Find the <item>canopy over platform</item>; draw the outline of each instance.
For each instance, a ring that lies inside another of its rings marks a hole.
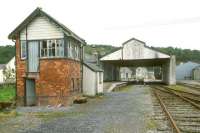
[[[154,49],[147,46],[146,46],[145,42],[139,40],[134,38],[131,38],[131,39],[123,43],[121,49],[118,50],[112,53],[106,55],[99,60],[103,63],[105,75],[105,79],[107,79],[106,77],[106,73],[113,73],[111,74],[113,78],[110,80],[117,80],[117,76],[119,75],[117,69],[120,67],[141,67],[158,66],[162,67],[163,73],[163,82],[167,83],[168,84],[175,84],[176,82],[175,73],[176,63],[175,56],[171,56]]]

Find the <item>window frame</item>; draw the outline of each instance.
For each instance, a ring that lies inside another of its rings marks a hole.
[[[81,60],[81,44],[75,40],[69,39],[66,43],[66,38],[50,38],[52,39],[47,39],[29,40],[20,40],[20,59],[23,60],[27,59],[28,57],[28,50],[27,52],[28,45],[27,45],[29,41],[38,41],[39,43],[39,59],[45,59],[62,58],[67,58],[79,61]],[[50,40],[56,43],[55,45],[55,56],[49,56],[49,46],[48,41]],[[43,54],[42,56],[42,41],[46,41],[47,45],[46,49],[46,53],[45,51],[43,52],[47,54]],[[25,57],[23,57],[23,51],[25,51]],[[57,43],[60,43],[58,47],[57,45],[58,45]],[[65,52],[67,52],[66,56],[65,53]],[[61,50],[58,50],[59,49]]]
[[[68,52],[67,50],[68,54],[68,58],[73,59],[79,61],[81,60],[81,48],[80,44],[76,41],[70,39],[68,42]]]
[[[63,58],[65,57],[64,52],[65,47],[63,46],[65,46],[64,43],[64,38],[60,38],[62,39],[53,39],[39,40],[40,44],[40,48],[39,50],[40,54],[40,58],[43,59],[59,58]],[[42,47],[43,49],[42,44],[43,46],[42,42],[45,41],[46,41],[47,48],[46,46],[47,51],[46,56],[42,56]],[[52,53],[51,57],[50,55],[50,49]],[[60,40],[60,44],[58,44],[59,42]],[[53,44],[54,42],[54,46],[53,48]],[[54,56],[53,53],[55,54]],[[51,44],[51,48],[50,46]],[[54,50],[54,52],[52,51]],[[60,46],[57,46],[58,45]]]
[[[26,40],[20,40],[20,57],[23,60],[27,59],[27,41]],[[25,57],[23,57],[23,53],[22,52],[23,52],[23,47],[22,44],[24,44],[25,47]],[[23,43],[22,43],[23,42]]]

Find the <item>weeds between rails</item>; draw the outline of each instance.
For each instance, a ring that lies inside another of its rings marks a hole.
[[[171,126],[171,132],[175,132],[180,133],[178,132],[193,133],[199,133],[200,131],[200,112],[199,108],[194,105],[192,101],[187,98],[183,97],[181,94],[177,94],[177,93],[161,86],[152,86],[154,94],[158,102],[164,113],[169,122]],[[169,127],[168,130],[170,133]],[[154,114],[157,115],[159,114]]]

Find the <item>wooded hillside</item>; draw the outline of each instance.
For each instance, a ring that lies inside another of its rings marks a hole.
[[[200,63],[200,50],[195,50],[185,49],[169,47],[163,48],[165,47],[152,47],[153,49],[157,49],[157,50],[170,55],[175,55],[176,57],[177,63],[182,62],[192,61],[195,62]],[[99,50],[100,55],[104,55],[116,50],[120,48],[121,47],[116,47],[109,45],[87,45],[87,47],[85,49],[86,52],[91,54],[96,48],[98,52]]]
[[[185,49],[169,47],[164,48],[162,47],[153,47],[151,48],[157,49],[162,52],[172,55],[176,55],[177,62],[181,62],[192,61],[200,63],[200,50],[195,50]],[[85,49],[85,53],[90,54],[95,54],[93,53],[97,52],[102,56],[106,54],[110,53],[120,48],[121,47],[115,47],[111,45],[96,45],[92,44],[94,45],[89,45],[85,46],[84,51]],[[0,46],[0,64],[4,64],[8,62],[15,54],[15,47],[10,45],[6,45],[8,46]]]
[[[14,55],[15,57],[15,46],[9,45],[5,46],[0,46],[0,64],[6,64]]]
[[[155,48],[165,53],[172,55],[176,55],[177,64],[179,62],[184,62],[191,61],[195,62],[200,63],[200,50],[196,50],[184,49],[178,48],[168,47],[166,48],[159,47]]]

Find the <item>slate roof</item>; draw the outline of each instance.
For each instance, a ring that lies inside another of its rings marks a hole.
[[[31,23],[32,20],[41,15],[44,16],[45,16],[51,21],[57,25],[63,30],[64,34],[66,34],[66,36],[70,36],[84,44],[86,43],[84,39],[83,39],[77,35],[64,25],[63,24],[59,22],[55,19],[49,15],[40,8],[36,8],[26,19],[11,32],[8,37],[10,39],[16,39],[16,38],[20,31],[24,29],[29,23]]]
[[[100,67],[95,64],[86,62],[83,63],[83,64],[93,71],[96,72],[103,72],[103,71]]]
[[[6,65],[7,64],[0,64],[0,69],[4,69]]]

